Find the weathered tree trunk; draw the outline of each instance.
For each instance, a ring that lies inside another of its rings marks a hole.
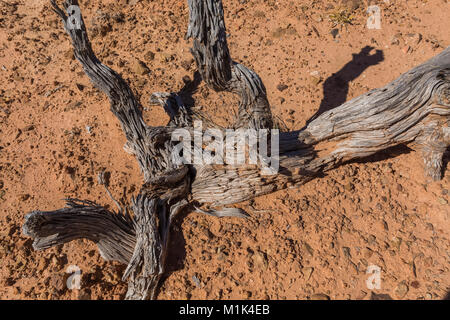
[[[383,88],[373,90],[317,117],[302,130],[279,133],[280,171],[273,175],[262,175],[260,165],[233,166],[229,165],[180,165],[172,155],[174,144],[171,140],[172,131],[180,127],[191,127],[194,119],[205,119],[202,115],[194,112],[185,106],[181,96],[157,93],[152,96],[152,101],[163,105],[171,119],[166,127],[149,127],[144,122],[139,105],[130,88],[118,74],[100,62],[91,49],[83,19],[79,19],[79,28],[74,28],[72,11],[78,4],[77,0],[66,0],[64,6],[70,17],[52,1],[55,12],[61,17],[65,28],[72,40],[75,55],[94,84],[109,96],[112,111],[120,121],[127,140],[125,149],[135,155],[144,176],[144,183],[136,199],[132,199],[132,215],[125,210],[111,212],[91,202],[69,199],[67,208],[48,212],[34,211],[26,216],[23,230],[25,234],[34,238],[34,249],[39,250],[80,238],[87,238],[97,243],[103,258],[129,264],[122,278],[128,281],[127,299],[154,298],[159,279],[164,272],[165,259],[168,253],[169,229],[175,215],[181,211],[204,205],[212,208],[199,211],[218,216],[245,216],[239,209],[220,207],[240,202],[288,187],[299,186],[324,172],[354,159],[359,159],[400,144],[405,144],[418,151],[424,160],[425,174],[436,180],[442,177],[442,158],[450,143],[450,47],[434,58],[404,74]],[[271,129],[273,124],[270,108],[263,83],[256,73],[232,61],[227,45],[221,0],[188,0],[190,15],[187,36],[193,39],[193,54],[203,80],[215,90],[224,90],[238,94],[241,98],[238,116],[232,128]]]

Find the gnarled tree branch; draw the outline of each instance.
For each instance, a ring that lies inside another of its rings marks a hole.
[[[131,257],[135,246],[136,236],[133,226],[132,218],[126,213],[117,213],[111,212],[101,206],[89,201],[83,201],[75,199],[67,199],[67,207],[59,210],[46,212],[34,211],[28,214],[25,218],[25,222],[23,226],[23,233],[35,239],[33,245],[34,250],[42,250],[57,245],[69,242],[73,240],[86,238],[97,244],[102,257],[106,260],[112,260],[124,263],[128,263]]]
[[[291,186],[303,184],[317,175],[349,161],[366,157],[378,152],[400,144],[407,145],[419,151],[424,160],[426,174],[436,181],[442,177],[442,159],[445,151],[450,144],[450,47],[437,56],[404,74],[384,87],[373,90],[321,115],[302,130],[280,134],[280,172],[273,176],[262,176],[259,168],[204,166],[198,170],[196,178],[192,185],[192,193],[195,200],[217,206],[236,203]]]
[[[186,38],[193,38],[193,47],[191,51],[196,61],[200,73],[204,81],[216,91],[228,91],[236,93],[241,97],[238,112],[238,118],[233,126],[236,128],[252,128],[256,129],[267,128],[272,128],[273,125],[270,107],[266,94],[266,90],[260,78],[255,72],[240,64],[232,61],[227,44],[225,25],[223,14],[222,2],[219,0],[205,1],[199,0],[188,0],[190,12],[190,17],[188,29]]]

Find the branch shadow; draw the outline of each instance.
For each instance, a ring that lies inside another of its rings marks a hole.
[[[383,161],[398,157],[402,155],[408,154],[413,151],[412,149],[407,146],[403,144],[399,144],[377,152],[373,154],[366,157],[351,160],[346,163],[358,163],[356,164],[373,163]]]
[[[186,241],[183,235],[181,228],[182,221],[186,218],[188,214],[192,212],[188,206],[180,212],[174,219],[169,231],[170,233],[170,237],[168,247],[168,252],[165,263],[164,268],[164,272],[161,277],[158,285],[155,292],[155,297],[158,298],[159,294],[163,291],[162,289],[168,277],[173,273],[179,270],[183,270],[185,266],[186,252]]]
[[[201,74],[197,71],[195,71],[193,75],[193,79],[191,80],[192,79],[183,80],[184,82],[184,86],[175,94],[181,97],[186,107],[191,108],[195,107],[195,99],[193,98],[193,94],[197,92],[199,86],[202,81]]]
[[[442,172],[441,173],[443,177],[445,172],[446,172],[448,164],[450,161],[450,146],[448,146],[445,152],[443,157],[443,161],[442,168],[441,167]],[[449,299],[450,301],[450,297],[449,295]],[[449,293],[450,295],[450,292]]]
[[[183,77],[183,82],[184,84],[182,88],[176,92],[172,92],[168,93],[164,92],[154,92],[151,96],[149,100],[150,105],[158,105],[163,107],[165,111],[169,116],[170,120],[167,126],[182,126],[186,124],[186,113],[192,116],[195,106],[195,100],[193,96],[197,91],[202,80],[200,73],[195,71],[192,79],[188,76]],[[179,112],[182,107],[185,112]]]
[[[192,212],[189,206],[177,215],[173,221],[170,232],[169,251],[170,253],[167,257],[165,269],[165,275],[169,276],[170,273],[183,269],[186,256],[186,244],[181,227],[183,220]]]
[[[323,84],[323,98],[320,104],[318,111],[307,121],[306,125],[307,125],[323,113],[337,107],[346,102],[349,89],[349,83],[360,76],[369,66],[375,65],[384,60],[384,55],[382,50],[377,50],[372,54],[369,53],[375,48],[370,46],[363,47],[358,54],[353,54],[353,59],[346,64],[337,72],[328,77]]]

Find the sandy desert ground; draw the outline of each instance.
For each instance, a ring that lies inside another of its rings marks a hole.
[[[169,272],[162,285],[158,299],[445,299],[450,291],[450,169],[439,182],[428,182],[423,173],[422,159],[406,147],[399,147],[363,160],[345,165],[296,189],[284,190],[240,204],[252,217],[246,220],[235,218],[219,219],[197,213],[190,213],[179,219],[173,229],[172,252],[168,265]],[[120,280],[125,266],[102,260],[94,243],[80,240],[44,251],[34,252],[31,238],[23,236],[21,230],[25,214],[33,210],[53,210],[64,206],[64,198],[73,197],[92,200],[104,205],[115,206],[97,181],[97,174],[104,169],[110,173],[110,191],[123,202],[137,192],[141,179],[135,159],[121,149],[125,141],[118,122],[110,111],[107,96],[94,88],[73,55],[70,42],[58,17],[51,11],[48,0],[0,0],[0,299],[124,299],[127,285]],[[381,9],[381,30],[366,27],[368,2],[355,0],[337,2],[317,0],[224,0],[224,6],[229,45],[233,59],[255,70],[264,81],[273,112],[289,129],[300,129],[320,107],[334,107],[373,88],[381,87],[413,67],[436,55],[450,44],[450,2],[446,0],[406,0],[371,1]],[[179,90],[183,84],[183,77],[192,77],[196,68],[189,50],[191,42],[184,40],[188,19],[187,2],[179,0],[80,0],[94,50],[100,60],[120,73],[130,84],[145,108],[145,117],[150,125],[165,125],[169,119],[160,107],[147,105],[151,92]],[[229,93],[216,93],[201,83],[195,97],[197,105],[220,123],[226,124],[237,107],[237,97]],[[66,287],[71,265],[81,269],[81,288],[72,290]],[[381,288],[367,287],[369,265],[380,266]],[[150,70],[144,70],[137,60],[143,61]]]

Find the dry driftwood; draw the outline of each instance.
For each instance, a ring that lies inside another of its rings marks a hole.
[[[135,155],[143,174],[144,183],[137,197],[131,199],[131,214],[126,208],[114,213],[92,202],[68,199],[66,208],[48,212],[34,211],[27,215],[23,228],[25,234],[34,238],[33,248],[40,250],[76,239],[85,238],[96,242],[103,258],[122,262],[128,265],[122,279],[128,281],[127,299],[155,298],[159,279],[164,272],[165,259],[168,253],[170,223],[178,213],[202,205],[213,208],[202,212],[218,216],[243,216],[241,210],[223,207],[288,187],[299,186],[319,175],[350,160],[359,159],[400,144],[407,145],[418,152],[424,160],[425,174],[436,180],[442,177],[442,158],[450,143],[450,47],[437,56],[406,73],[382,88],[373,90],[317,117],[304,128],[298,131],[280,133],[280,171],[273,175],[262,175],[260,167],[253,165],[235,167],[230,165],[177,165],[171,155],[174,144],[171,140],[172,131],[180,127],[192,127],[192,120],[205,118],[186,107],[181,95],[154,93],[151,101],[164,107],[171,119],[166,127],[149,127],[143,120],[139,103],[126,83],[118,74],[97,59],[90,45],[83,20],[80,16],[79,28],[74,28],[66,14],[79,4],[76,0],[65,0],[66,13],[52,1],[53,9],[61,18],[72,41],[75,55],[96,87],[108,95],[111,103],[111,110],[118,118],[127,139],[125,149]],[[227,44],[221,0],[188,0],[190,15],[187,37],[193,40],[192,52],[203,80],[213,89],[234,92],[240,96],[238,116],[232,127],[261,129],[273,127],[272,116],[263,83],[256,73],[231,60]]]

